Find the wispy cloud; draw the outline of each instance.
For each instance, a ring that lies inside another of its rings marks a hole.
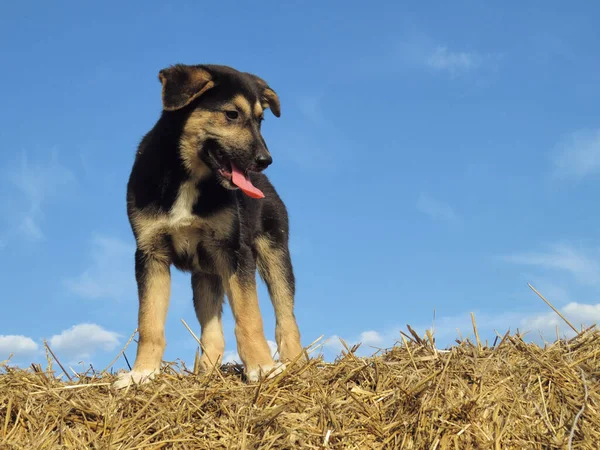
[[[398,57],[405,66],[430,70],[435,73],[445,74],[453,78],[486,69],[495,70],[501,58],[500,54],[471,50],[452,48],[447,45],[435,42],[431,38],[420,36],[414,36],[401,42],[398,46],[396,57]]]
[[[557,243],[547,246],[545,251],[526,252],[503,256],[502,259],[511,263],[537,268],[541,270],[542,277],[528,274],[528,278],[533,278],[536,289],[556,305],[563,315],[577,328],[588,326],[600,322],[600,303],[584,303],[570,301],[572,297],[563,286],[548,280],[551,274],[563,273],[568,275],[581,285],[588,286],[596,286],[600,284],[600,253],[589,250],[585,251],[573,245],[564,243]],[[557,328],[560,336],[572,337],[576,334],[554,311],[547,311],[518,318],[518,323],[521,331],[534,332],[534,339],[538,332],[547,340],[553,341],[556,337]]]
[[[337,354],[339,354],[344,348],[344,347],[340,339],[342,338],[336,334],[334,334],[325,339],[323,343],[323,348],[327,349]]]
[[[471,337],[473,333],[472,323],[469,312],[459,315],[436,318],[435,323],[427,325],[419,324],[410,327],[421,336],[425,336],[427,329],[434,335],[438,348],[442,348],[452,344],[460,335],[464,338]],[[405,326],[399,326],[380,331],[370,330],[358,333],[353,337],[341,337],[349,348],[361,344],[356,352],[357,356],[369,356],[382,349],[390,349],[401,340],[400,332],[409,333]],[[492,315],[480,313],[477,319],[478,328],[487,331],[489,336],[494,337],[494,329],[503,330],[512,323],[519,323],[516,315],[509,313]],[[325,339],[322,346],[325,358],[337,357],[345,349],[338,334],[333,334]]]
[[[564,137],[557,145],[551,157],[555,172],[558,177],[572,179],[581,179],[585,177],[600,174],[600,129],[593,130],[581,130],[570,134]]]
[[[373,330],[368,330],[360,333],[356,337],[348,339],[342,338],[346,345],[350,348],[358,344],[360,344],[359,350],[357,352],[358,355],[365,356],[371,354],[379,348],[390,348],[394,343],[394,338],[399,337],[396,331],[389,333],[383,333]],[[329,356],[337,356],[345,349],[340,339],[339,335],[335,334],[330,336],[324,340],[323,347],[329,354]]]
[[[530,314],[524,314],[509,310],[500,313],[477,312],[475,316],[478,333],[482,341],[488,340],[491,344],[493,339],[509,330],[514,333],[518,329],[520,333],[526,333],[525,340],[540,344],[540,333],[546,341],[555,341],[557,327],[561,336],[573,337],[574,333],[568,325],[553,311],[547,310]],[[464,338],[474,339],[474,332],[470,313],[465,311],[459,315],[441,317],[431,326],[412,327],[422,336],[427,328],[431,330],[439,348],[454,344],[454,340],[458,338]],[[577,303],[572,302],[558,309],[576,327],[583,327],[590,326],[600,321],[600,304]]]
[[[524,333],[526,341],[542,344],[541,336],[546,341],[554,341],[556,337],[556,331],[558,327],[559,336],[568,338],[574,336],[573,330],[553,311],[545,311],[525,315],[512,311],[494,313],[479,311],[475,315],[478,334],[482,342],[487,341],[490,346],[496,338],[508,331]],[[455,345],[457,339],[468,339],[474,342],[475,336],[471,316],[469,310],[460,314],[439,317],[431,324],[412,325],[412,328],[423,338],[428,329],[434,337],[437,349],[443,349]],[[349,348],[361,342],[357,356],[370,356],[379,349],[388,349],[400,342],[400,331],[408,332],[403,326],[383,332],[373,331],[362,332],[354,339],[343,339]],[[587,327],[600,322],[600,303],[578,303],[572,302],[560,308],[562,314],[577,328]],[[341,342],[339,335],[334,334],[328,337],[323,344],[323,353],[326,359],[331,359],[340,355],[344,347]]]
[[[384,342],[384,338],[378,331],[368,330],[370,331],[365,331],[361,333],[359,337],[359,341],[364,345],[373,345],[373,346],[382,344]]]
[[[528,330],[540,332],[545,339],[553,341],[556,337],[556,331],[558,327],[559,335],[569,338],[574,336],[575,332],[554,312],[547,312],[534,315],[525,318],[521,321],[521,325],[524,331]],[[600,303],[596,304],[587,304],[572,302],[561,308],[561,312],[575,328],[587,327],[600,322]]]
[[[112,351],[119,345],[120,335],[115,332],[109,331],[96,324],[90,323],[85,323],[76,325],[53,336],[49,339],[49,343],[52,349],[63,354],[72,359],[89,359],[99,351]]]
[[[502,257],[506,261],[516,264],[533,266],[545,269],[557,270],[566,272],[572,275],[575,279],[584,284],[593,285],[600,283],[600,265],[598,259],[586,254],[582,251],[566,244],[555,244],[550,246],[548,251],[516,253],[511,255],[507,255]]]
[[[27,357],[33,355],[38,351],[39,347],[35,341],[29,337],[21,335],[0,335],[0,361],[7,359],[12,354],[18,358]]]
[[[459,218],[453,208],[449,204],[434,198],[425,193],[421,193],[417,200],[416,206],[418,210],[434,219],[450,221],[455,221]]]
[[[135,279],[133,274],[135,245],[113,237],[101,235],[94,235],[91,242],[90,257],[90,265],[77,276],[64,280],[64,284],[73,294],[90,299],[109,298],[118,299],[131,292],[135,293]]]
[[[453,75],[457,75],[463,72],[466,72],[478,69],[482,64],[484,58],[475,52],[455,51],[449,50],[447,46],[437,46],[432,53],[425,57],[425,64],[430,68],[439,71],[448,72]]]
[[[234,364],[240,364],[241,360],[237,351],[233,350],[228,350],[226,351],[225,351],[222,359],[222,363],[225,364],[233,363]]]
[[[107,330],[95,323],[81,323],[52,336],[47,341],[54,352],[66,357],[70,364],[74,364],[76,360],[89,359],[99,352],[112,352],[119,346],[122,336],[115,332]],[[30,337],[22,335],[0,335],[0,362],[7,359],[11,354],[15,355],[11,361],[19,360],[23,362],[29,358],[40,357],[43,353],[44,346],[40,338],[38,343]]]
[[[476,324],[478,332],[482,340],[495,338],[496,332],[503,333],[509,329],[514,329],[518,326],[520,318],[519,314],[510,311],[498,312],[492,312],[476,310],[464,311],[460,314],[435,317],[431,325],[417,324],[412,328],[416,331],[423,337],[428,329],[433,335],[439,348],[454,344],[456,339],[474,338],[474,330],[471,315],[473,311],[476,320]]]
[[[37,160],[32,162],[26,153],[22,153],[20,162],[3,170],[3,180],[7,182],[14,194],[11,202],[4,204],[6,217],[10,217],[14,222],[5,224],[8,228],[4,233],[11,234],[16,232],[31,240],[38,241],[44,238],[44,234],[42,224],[45,218],[44,209],[47,203],[67,187],[75,182],[75,176],[69,169],[60,163],[56,152],[52,152],[49,161],[44,162]]]

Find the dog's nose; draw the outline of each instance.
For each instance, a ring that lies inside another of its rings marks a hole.
[[[271,156],[270,155],[265,153],[266,154],[261,154],[256,157],[255,164],[257,169],[259,170],[263,170],[267,168],[273,161]]]

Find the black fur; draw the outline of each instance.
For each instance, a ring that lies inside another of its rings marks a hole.
[[[135,269],[140,304],[138,318],[139,340],[132,378],[122,377],[114,385],[121,388],[158,370],[166,343],[164,329],[168,304],[171,264],[180,270],[191,272],[195,310],[202,328],[201,340],[206,340],[200,364],[206,370],[220,359],[224,350],[221,317],[224,294],[228,294],[235,321],[238,350],[249,379],[255,380],[278,373],[283,367],[274,363],[264,332],[256,289],[256,270],[265,281],[269,290],[276,318],[275,336],[281,361],[293,362],[303,355],[299,331],[294,314],[295,281],[288,245],[289,224],[286,207],[263,170],[274,162],[260,131],[265,109],[270,109],[277,118],[281,115],[278,95],[259,77],[227,67],[210,65],[193,66],[177,65],[158,72],[162,88],[162,112],[160,118],[139,144],[127,186],[127,214],[136,240]]]
[[[157,236],[152,249],[138,250],[136,254],[136,267],[144,268],[143,259],[158,257],[181,270],[225,275],[214,261],[228,260],[228,272],[242,274],[246,277],[253,276],[256,270],[257,254],[254,241],[260,236],[267,237],[275,247],[284,250],[288,255],[288,215],[285,205],[265,174],[253,172],[250,176],[252,183],[265,194],[265,198],[259,199],[250,198],[241,191],[225,189],[219,182],[216,174],[200,180],[196,186],[200,194],[192,210],[194,215],[209,221],[219,212],[230,210],[235,218],[231,234],[225,239],[218,239],[208,231],[199,230],[202,238],[196,247],[195,254],[177,254],[170,236]],[[260,87],[252,76],[218,66],[200,66],[212,70],[216,80],[223,83],[182,109],[174,111],[163,111],[155,126],[143,137],[137,151],[127,187],[127,213],[137,241],[139,236],[135,226],[135,214],[141,212],[145,214],[167,215],[175,203],[181,184],[193,178],[183,164],[180,152],[180,142],[184,125],[192,111],[200,105],[205,108],[211,108],[225,101],[236,93],[241,93],[253,101],[260,95]],[[290,261],[288,271],[292,287],[294,282]],[[144,275],[138,272],[138,281],[144,285]],[[195,255],[200,267],[194,267],[192,263]],[[266,145],[261,135],[257,145]],[[205,145],[213,145],[209,140]]]

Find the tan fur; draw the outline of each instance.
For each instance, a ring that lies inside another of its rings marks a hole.
[[[239,162],[242,168],[260,171],[259,160],[268,150],[260,133],[259,119],[263,118],[265,108],[269,108],[279,117],[279,99],[263,80],[252,75],[259,83],[263,98],[252,102],[242,94],[214,103],[214,98],[206,104],[172,118],[186,117],[176,150],[171,142],[165,151],[178,150],[186,175],[182,175],[177,164],[165,168],[176,172],[176,179],[166,178],[170,182],[180,183],[176,198],[169,211],[163,211],[165,203],[150,202],[148,207],[138,206],[133,195],[143,195],[146,181],[143,157],[133,171],[128,186],[128,216],[136,238],[137,249],[136,260],[142,275],[137,281],[140,292],[139,323],[139,342],[136,360],[130,378],[120,377],[116,385],[120,388],[158,371],[166,345],[165,327],[171,287],[170,265],[191,272],[195,311],[201,326],[202,368],[207,370],[221,363],[225,347],[222,323],[222,309],[226,292],[234,316],[237,347],[249,381],[257,381],[271,371],[271,377],[285,368],[282,364],[275,364],[265,337],[257,292],[253,261],[248,260],[238,261],[238,253],[223,241],[230,240],[237,225],[239,209],[230,205],[207,214],[194,214],[192,209],[202,195],[203,185],[211,192],[213,182],[201,183],[215,171],[221,173],[226,169],[210,162],[220,161],[224,150],[232,165]],[[299,332],[293,312],[294,294],[286,283],[290,281],[282,268],[287,255],[263,238],[256,242],[260,265],[269,272],[271,297],[276,313],[276,338],[282,360],[293,360],[302,351]],[[162,86],[163,109],[168,112],[181,109],[224,80],[197,66],[176,65],[160,71],[159,76]],[[150,138],[139,146],[138,157],[146,147],[158,152],[162,151],[163,141]],[[244,258],[252,258],[247,239],[243,242]],[[224,177],[218,180],[224,188],[231,188]],[[218,146],[206,145],[208,139],[216,141]],[[227,112],[234,110],[239,112],[239,118]],[[212,154],[199,154],[205,148]],[[177,185],[168,184],[170,190]]]
[[[177,198],[168,214],[159,214],[142,211],[137,211],[132,214],[132,225],[137,234],[138,249],[157,255],[161,259],[168,260],[168,254],[161,255],[162,247],[161,237],[165,232],[171,235],[174,249],[179,256],[193,256],[193,264],[198,268],[197,256],[195,250],[202,235],[209,234],[219,239],[224,239],[230,235],[234,219],[230,210],[223,210],[210,219],[204,219],[192,213],[192,207],[201,193],[198,191],[195,180],[190,180],[180,186]]]
[[[173,246],[180,257],[192,255],[195,268],[199,269],[199,263],[195,250],[200,239],[204,235],[210,235],[222,240],[230,235],[234,217],[231,211],[227,210],[220,212],[209,220],[202,219],[191,214],[191,207],[193,203],[189,204],[187,214],[182,205],[183,201],[180,189],[180,195],[175,203],[173,208],[169,214],[153,214],[138,212],[133,216],[133,226],[138,236],[138,249],[148,251],[160,257],[162,246],[161,236],[165,233],[169,233],[172,238]],[[164,260],[168,262],[168,255],[164,253]]]
[[[197,317],[201,326],[201,333],[202,355],[200,359],[201,368],[205,371],[210,371],[214,366],[218,367],[221,363],[225,348],[225,343],[222,325],[222,309],[224,298],[220,277],[213,275],[209,275],[196,273],[192,277],[192,283],[194,299],[194,305]]]
[[[137,355],[133,369],[134,371],[159,370],[161,361],[166,346],[165,331],[165,325],[170,295],[170,271],[169,266],[159,261],[151,261],[146,284],[140,300],[140,306],[138,314],[138,322],[139,340],[137,350]]]
[[[263,105],[259,102],[257,101],[254,106],[253,112],[255,117],[258,118],[262,118],[264,114],[264,110]]]
[[[187,170],[199,180],[211,174],[210,170],[198,156],[198,150],[209,134],[219,136],[222,142],[240,148],[247,148],[253,140],[252,132],[245,126],[232,126],[228,124],[225,115],[219,111],[211,111],[196,109],[190,115],[186,121],[180,141],[182,159]],[[230,103],[223,105],[223,110],[239,110],[243,116],[250,117],[251,113],[250,103],[243,95],[236,95]]]
[[[198,109],[192,112],[185,124],[180,142],[181,153],[186,169],[200,180],[210,174],[210,169],[198,157],[198,150],[208,135],[217,136],[223,144],[241,149],[249,147],[254,138],[250,129],[245,126],[228,125],[224,114],[220,112],[207,111]],[[243,96],[237,96],[231,104],[223,105],[224,110],[240,108],[243,114],[250,114],[250,104]]]
[[[199,196],[198,190],[196,187],[196,180],[192,179],[180,185],[177,198],[170,211],[170,221],[175,224],[190,223],[194,220],[194,216],[192,214],[192,208]]]
[[[246,118],[250,117],[252,113],[250,104],[246,97],[238,94],[233,98],[232,103]]]
[[[196,110],[189,117],[184,126],[180,142],[181,157],[187,170],[199,180],[210,175],[211,171],[199,157],[197,153],[201,143],[206,139],[206,129],[215,114],[208,111]]]
[[[264,368],[272,367],[274,363],[265,337],[262,316],[260,312],[255,280],[252,276],[245,286],[235,273],[226,280],[225,287],[235,321],[235,332],[238,348],[238,353],[247,371],[254,371]]]
[[[263,96],[262,103],[263,109],[270,108],[276,117],[280,117],[281,112],[280,105],[280,101],[278,96],[272,88],[270,88],[266,81],[256,75],[252,75],[253,77],[263,89]]]
[[[267,105],[270,107],[273,113],[276,117],[280,117],[280,104],[279,99],[276,93],[270,88],[265,88],[263,95]]]
[[[196,68],[192,69],[175,66],[168,69],[164,69],[159,72],[159,79],[162,85],[163,110],[171,111],[183,108],[199,97],[205,92],[215,86],[215,84],[212,80],[212,75],[205,70]],[[170,82],[169,72],[174,72],[181,71],[184,70],[188,78],[187,85],[189,95],[183,96],[182,97],[181,101],[173,105],[167,103],[166,100]]]
[[[282,271],[283,263],[282,264],[283,255],[282,251],[273,247],[267,238],[260,237],[256,239],[255,244],[259,255],[258,262],[261,270],[270,273],[270,287],[271,301],[275,310],[276,322],[275,335],[281,361],[293,361],[303,350],[301,345],[300,334],[293,310],[294,304],[294,297],[287,284],[285,275]]]

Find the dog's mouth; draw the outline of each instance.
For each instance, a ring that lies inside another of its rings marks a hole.
[[[241,170],[235,163],[225,156],[223,152],[218,149],[213,151],[209,151],[210,155],[216,166],[216,171],[223,179],[227,183],[227,187],[231,189],[239,188],[243,192],[250,197],[255,198],[264,198],[264,193],[253,185],[247,172]]]

